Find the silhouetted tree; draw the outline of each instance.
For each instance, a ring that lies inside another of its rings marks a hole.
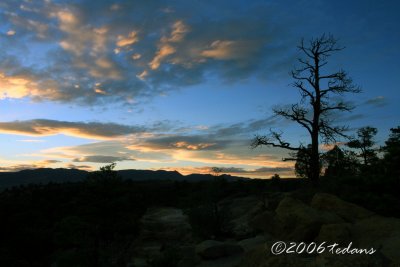
[[[300,148],[300,149],[296,154],[294,159],[296,160],[295,167],[295,172],[296,176],[302,178],[306,178],[311,176],[311,146],[310,144],[307,148],[303,147]]]
[[[223,169],[219,167],[212,167],[211,169],[212,175],[217,176],[219,176],[223,171]]]
[[[394,175],[398,178],[400,178],[400,126],[396,127],[398,128],[392,128],[390,129],[391,133],[387,141],[385,141],[385,146],[381,148],[384,153],[384,164],[386,168],[389,175]]]
[[[378,160],[377,154],[377,150],[378,149],[374,148],[375,143],[374,138],[378,131],[377,128],[376,128],[368,126],[360,128],[357,132],[358,139],[354,139],[347,143],[347,146],[354,149],[358,149],[360,150],[359,157],[362,158],[364,166],[366,166],[370,165],[374,163]]]
[[[324,175],[330,177],[335,177],[353,175],[357,173],[358,162],[355,154],[351,151],[344,151],[340,149],[336,144],[332,149],[328,151],[323,155],[323,159],[326,166]]]
[[[273,174],[275,175],[271,176],[271,180],[274,181],[278,181],[282,178],[278,175],[280,174]]]
[[[100,170],[89,173],[86,179],[87,182],[91,184],[102,184],[106,185],[113,184],[121,182],[122,179],[114,169],[116,165],[116,163],[111,163],[111,164],[104,166],[100,167]]]
[[[319,150],[320,138],[327,143],[336,141],[338,137],[345,137],[344,131],[348,128],[344,126],[338,126],[334,124],[332,113],[339,111],[351,111],[353,108],[350,104],[338,99],[337,96],[341,96],[346,93],[359,93],[361,90],[353,84],[351,79],[344,70],[326,74],[322,72],[323,67],[327,65],[327,59],[334,53],[343,49],[344,47],[338,45],[336,39],[331,36],[324,35],[312,40],[306,45],[303,40],[298,47],[304,56],[298,59],[300,66],[294,69],[291,74],[294,81],[293,86],[299,90],[301,97],[299,103],[293,104],[287,107],[273,109],[274,114],[295,122],[305,128],[311,140],[310,163],[310,168],[309,177],[314,184],[318,184],[320,173],[320,157]],[[264,145],[283,148],[293,151],[300,151],[302,147],[295,147],[286,142],[282,138],[282,134],[271,130],[270,135],[256,136],[253,142],[253,147]]]

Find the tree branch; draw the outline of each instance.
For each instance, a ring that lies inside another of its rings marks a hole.
[[[282,140],[281,135],[282,137],[282,133],[278,133],[273,131],[270,131],[270,136],[264,136],[256,135],[251,145],[252,148],[255,148],[259,146],[265,145],[269,146],[282,148],[294,151],[297,151],[301,148],[291,147],[290,144]]]

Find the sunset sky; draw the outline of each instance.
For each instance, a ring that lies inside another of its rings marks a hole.
[[[296,47],[302,38],[308,39],[326,33],[334,35],[345,48],[330,59],[326,71],[345,69],[364,92],[345,98],[356,106],[354,112],[339,114],[338,122],[348,125],[354,132],[358,127],[370,125],[379,129],[377,140],[381,145],[389,134],[389,129],[400,125],[400,30],[400,1],[328,1],[322,0],[298,1],[234,0],[204,1],[175,0],[87,1],[38,0],[12,1],[2,0],[0,7],[0,171],[11,171],[36,167],[96,169],[111,162],[117,162],[117,169],[154,169],[177,170],[183,174],[194,173],[209,173],[210,167],[219,166],[232,175],[255,177],[269,177],[275,173],[285,176],[293,176],[293,163],[280,161],[288,152],[270,148],[250,149],[250,143],[255,134],[267,133],[270,128],[283,130],[285,138],[295,145],[307,142],[306,132],[294,124],[272,116],[271,107],[298,102],[298,91],[289,85],[293,82],[289,74],[300,54]]]

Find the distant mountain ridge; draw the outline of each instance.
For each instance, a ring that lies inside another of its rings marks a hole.
[[[8,188],[8,187],[31,184],[46,184],[51,182],[55,183],[74,182],[83,181],[87,176],[89,172],[84,170],[59,168],[55,169],[47,168],[37,168],[39,169],[23,170],[16,172],[0,172],[0,189]],[[182,181],[200,181],[213,179],[215,176],[208,174],[192,174],[185,176],[176,171],[171,171],[159,170],[155,171],[149,170],[141,170],[130,169],[116,171],[123,179],[137,181],[165,180]],[[239,177],[228,175],[220,175],[228,181],[234,181],[242,179],[249,179],[247,178]]]

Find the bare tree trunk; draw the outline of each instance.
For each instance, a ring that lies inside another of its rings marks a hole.
[[[319,144],[318,136],[318,132],[314,132],[312,136],[311,158],[311,176],[310,178],[314,186],[318,186],[319,182],[320,171],[319,152],[318,148]]]

